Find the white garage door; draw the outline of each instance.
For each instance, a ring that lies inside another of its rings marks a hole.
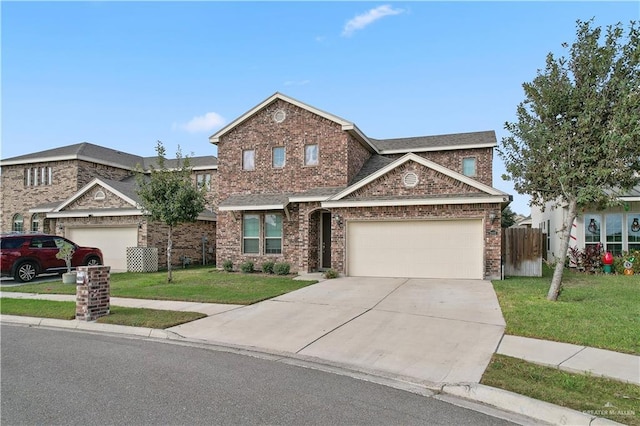
[[[416,277],[427,278],[449,278],[482,279],[484,251],[482,221],[477,220],[390,221],[373,221],[349,222],[347,226],[347,274],[353,276]]]
[[[96,247],[100,248],[103,254],[104,260],[104,264],[111,267],[111,272],[123,272],[127,270],[126,257],[126,247],[137,247],[137,227],[101,227],[99,228],[70,228],[67,237],[78,245]]]

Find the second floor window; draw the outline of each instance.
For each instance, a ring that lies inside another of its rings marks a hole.
[[[304,165],[307,166],[318,165],[319,160],[318,145],[316,144],[311,144],[309,145],[305,145],[304,161]]]
[[[462,161],[462,173],[466,176],[472,177],[476,176],[476,159],[473,157],[467,157],[469,158],[464,158]]]
[[[273,168],[283,168],[285,165],[286,158],[285,157],[285,148],[283,147],[274,147],[272,153],[272,164]]]
[[[254,170],[255,168],[255,150],[245,150],[243,151],[242,162],[242,166],[243,170]]]
[[[24,169],[24,186],[37,186],[52,185],[52,168],[47,166],[43,167],[33,167]]]
[[[206,173],[208,174],[198,174],[196,177],[197,185],[198,189],[205,188],[206,192],[211,190],[211,174]]]

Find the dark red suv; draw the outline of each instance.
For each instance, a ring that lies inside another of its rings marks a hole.
[[[33,280],[37,275],[45,273],[61,273],[66,272],[66,264],[64,260],[56,258],[56,255],[65,242],[73,245],[74,249],[72,260],[72,267],[84,265],[101,265],[103,260],[102,251],[97,248],[81,247],[65,238],[53,235],[39,234],[1,234],[0,239],[0,256],[1,264],[0,275],[5,276],[13,276],[17,282],[27,282]]]

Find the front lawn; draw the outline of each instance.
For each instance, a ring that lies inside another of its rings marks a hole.
[[[289,276],[231,273],[216,270],[209,267],[191,267],[193,268],[173,270],[173,283],[167,283],[167,272],[147,273],[111,273],[110,292],[111,297],[122,297],[148,299],[233,304],[251,304],[278,296],[304,287],[317,282],[294,280]],[[44,294],[76,294],[76,285],[65,285],[60,281],[25,285],[13,287],[2,287],[2,291],[22,292]]]
[[[537,278],[509,277],[505,280],[493,282],[506,323],[506,334],[564,342],[640,355],[640,276],[608,275],[602,274],[592,275],[566,270],[563,279],[563,290],[557,302],[546,301],[546,296],[551,280],[552,271],[545,267],[543,277]]]
[[[640,425],[640,386],[588,375],[570,373],[553,368],[538,365],[514,358],[495,354],[482,378],[481,383],[490,386],[504,389],[557,405],[588,413],[598,417],[606,418],[629,425]]]
[[[163,329],[199,319],[207,316],[203,313],[133,308],[111,306],[109,315],[99,318],[96,322],[101,323],[150,328]],[[0,313],[4,315],[11,315],[70,320],[75,318],[76,303],[44,300],[23,299],[1,298],[0,303]]]

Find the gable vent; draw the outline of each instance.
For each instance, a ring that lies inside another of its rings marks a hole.
[[[415,187],[418,183],[418,176],[413,172],[409,172],[403,175],[403,182],[404,186],[410,188]]]
[[[278,123],[282,123],[285,119],[286,118],[286,114],[284,110],[280,109],[278,109],[278,110],[274,112],[273,117],[274,121]]]
[[[94,198],[94,200],[103,200],[107,197],[106,196],[104,192],[105,191],[99,190],[95,193]]]

